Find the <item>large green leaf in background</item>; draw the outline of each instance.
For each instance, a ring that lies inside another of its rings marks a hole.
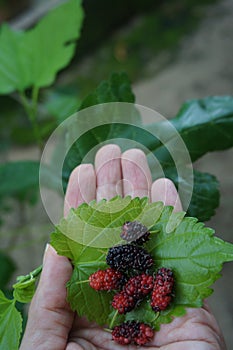
[[[124,73],[113,73],[109,80],[102,81],[93,92],[90,93],[83,101],[81,105],[80,110],[97,104],[112,102],[126,102],[133,103],[135,102],[135,98],[131,88],[130,82],[128,76]]]
[[[191,204],[188,209],[188,216],[198,217],[199,221],[206,221],[210,218],[215,214],[215,210],[219,205],[220,196],[219,189],[219,183],[215,176],[207,173],[204,173],[194,170],[194,186],[192,195]],[[175,180],[174,178],[174,182],[177,183]],[[181,180],[179,178],[178,182]]]
[[[0,94],[7,94],[16,90],[21,91],[32,86],[41,87],[48,86],[53,83],[57,72],[68,64],[73,56],[76,42],[79,36],[83,18],[83,13],[80,0],[69,0],[48,13],[35,27],[25,32],[13,31],[6,23],[2,26],[0,34]]]
[[[193,188],[191,202],[188,208],[187,213],[188,216],[197,217],[201,221],[206,221],[210,219],[215,213],[215,209],[218,207],[220,198],[219,187],[219,183],[215,176],[207,173],[203,173],[194,169],[193,176]],[[186,182],[186,177],[178,176],[177,172],[175,168],[172,167],[165,170],[165,175],[173,181],[177,187],[182,185],[181,200],[182,196],[187,196],[190,190],[190,183]]]
[[[205,154],[212,151],[218,151],[227,149],[233,146],[233,96],[214,96],[201,99],[191,100],[184,103],[176,117],[170,120],[175,127],[184,141],[189,151],[192,161],[196,160]]]

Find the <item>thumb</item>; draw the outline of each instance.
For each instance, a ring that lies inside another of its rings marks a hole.
[[[69,306],[66,300],[67,293],[66,290],[66,282],[70,279],[72,271],[72,266],[67,258],[58,255],[51,245],[47,245],[44,256],[42,273],[37,290],[34,296],[29,309],[28,320],[24,336],[19,350],[27,350],[31,349],[40,350],[44,349],[57,350],[64,350],[67,343],[69,332],[72,326],[74,315]]]

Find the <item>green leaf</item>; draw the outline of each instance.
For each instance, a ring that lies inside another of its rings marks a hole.
[[[215,176],[207,173],[202,173],[195,170],[194,173],[194,185],[192,197],[190,205],[188,209],[188,215],[196,217],[201,221],[206,221],[210,219],[215,213],[215,209],[219,206],[220,195],[219,188],[219,182]]]
[[[133,92],[132,92],[128,76],[124,73],[113,73],[109,80],[102,81],[95,90],[88,95],[83,101],[81,105],[80,110],[97,104],[113,102],[125,102],[134,103],[135,99]]]
[[[109,314],[112,310],[111,301],[113,297],[113,293],[98,293],[93,289],[89,285],[89,283],[80,283],[78,282],[87,280],[89,276],[99,268],[105,268],[106,264],[104,260],[102,261],[79,264],[75,265],[73,273],[70,281],[68,284],[68,300],[73,310],[77,310],[80,316],[85,316],[91,321],[97,321],[101,325],[105,325]]]
[[[51,233],[51,237],[50,244],[55,248],[58,253],[59,254],[65,256],[71,260],[74,261],[78,259],[79,259],[81,253],[84,247],[79,243],[72,239],[68,237],[64,234],[56,227],[55,232]]]
[[[138,319],[151,324],[157,329],[161,323],[171,322],[173,318],[184,315],[186,307],[202,307],[203,300],[212,293],[210,287],[219,276],[224,262],[233,261],[233,245],[214,236],[214,231],[193,217],[184,217],[184,213],[173,213],[172,206],[163,206],[161,202],[149,203],[147,198],[142,199],[126,197],[126,198],[117,197],[112,200],[97,203],[94,201],[89,204],[83,204],[75,210],[71,210],[69,216],[61,221],[51,238],[51,243],[60,255],[64,255],[71,259],[74,265],[74,269],[72,277],[68,284],[68,299],[73,310],[77,311],[79,315],[86,315],[90,321],[94,321],[101,325],[111,323],[114,311],[110,304],[113,294],[105,292],[96,292],[89,286],[88,279],[90,274],[101,268],[107,268],[105,257],[108,248],[122,242],[120,238],[122,224],[126,221],[139,220],[151,230],[151,239],[145,244],[145,248],[150,252],[154,260],[154,272],[160,267],[170,268],[174,271],[175,281],[175,295],[169,308],[156,315],[151,309],[148,299],[141,304],[136,309],[125,315],[125,319]],[[122,316],[116,316],[114,323],[122,320]]]
[[[233,146],[233,97],[229,96],[215,96],[202,99],[191,100],[184,103],[176,117],[171,120],[172,123],[176,128],[183,139],[189,151],[192,161],[196,160],[208,152],[228,149]]]
[[[33,79],[34,85],[38,87],[47,86],[53,83],[57,72],[68,64],[73,56],[75,49],[76,41],[79,37],[83,18],[83,13],[80,0],[71,0],[66,2],[52,11],[37,24],[37,26],[28,32],[28,39],[27,44],[30,49],[32,57],[31,58],[31,72],[33,72]]]
[[[193,162],[208,152],[224,150],[233,146],[233,97],[229,96],[215,96],[202,99],[186,101],[181,108],[177,116],[170,120],[172,124],[177,130],[184,141],[189,152],[191,158]],[[194,216],[203,221],[209,220],[214,213],[219,204],[219,186],[216,178],[212,175],[194,171],[194,184],[193,193],[190,205],[188,209],[188,215]],[[156,138],[146,140],[147,146],[154,155],[159,161],[166,176],[176,183],[176,185],[181,184],[183,189],[185,189],[184,193],[191,190],[183,177],[177,174],[174,162],[166,147],[160,143]],[[163,128],[163,123],[157,123],[147,126],[147,130],[158,130]]]
[[[154,327],[154,326],[159,315],[159,313],[154,312],[151,308],[149,298],[145,298],[147,299],[143,300],[139,307],[136,308],[130,312],[128,312],[125,316],[125,320],[127,321],[132,320],[136,320],[145,323],[149,324]]]
[[[74,269],[72,277],[68,285],[68,299],[71,305],[72,309],[77,311],[79,315],[86,315],[89,320],[95,321],[102,325],[106,322],[112,310],[110,301],[112,297],[112,293],[97,293],[85,282],[80,284],[80,281],[86,281],[91,273],[95,272],[98,269],[107,267],[105,259],[107,248],[122,241],[120,237],[121,228],[124,222],[137,219],[149,228],[159,219],[163,206],[161,202],[148,204],[148,198],[143,199],[126,197],[125,198],[117,197],[108,202],[104,200],[98,203],[95,200],[88,205],[84,203],[76,209],[71,211],[67,219],[62,219],[56,230],[51,236],[51,243],[59,254],[66,256],[72,260],[74,265]],[[151,215],[153,211],[153,218]]]
[[[16,90],[23,90],[23,88],[30,85],[30,79],[27,72],[24,61],[24,53],[26,50],[24,41],[24,36],[22,32],[13,32],[7,24],[3,24],[1,28],[0,37],[0,94],[7,94],[12,92]]]
[[[37,280],[33,279],[22,283],[15,284],[13,285],[14,291],[14,298],[18,301],[22,303],[28,303],[31,301],[34,294],[35,293],[36,281]]]
[[[13,286],[13,293],[14,299],[20,302],[21,303],[27,303],[31,301],[33,296],[35,292],[35,290],[37,279],[40,274],[42,270],[42,266],[40,266],[34,270],[27,275],[23,276],[19,276],[17,277],[17,281]]]
[[[186,180],[181,176],[177,175],[176,169],[170,168],[165,171],[165,176],[172,180],[177,187],[182,186],[183,193],[180,193],[182,202],[182,195],[185,196],[192,190],[192,196],[186,215],[196,217],[201,221],[207,221],[215,214],[215,210],[219,205],[220,194],[219,189],[219,183],[215,176],[207,173],[203,173],[196,170],[195,169],[193,173],[194,177],[194,184],[193,191],[190,187]]]
[[[0,252],[0,289],[1,289],[5,288],[12,275],[15,270],[16,267],[15,264],[10,257],[2,252]]]
[[[10,300],[5,297],[2,291],[0,291],[0,348],[3,349],[17,350],[19,345],[20,336],[22,329],[22,319],[21,314],[17,310],[15,306],[15,299]]]
[[[233,245],[213,236],[214,230],[206,227],[195,218],[185,217],[181,223],[176,228],[173,232],[167,233],[165,229],[167,212],[166,214],[166,209],[160,219],[162,222],[155,225],[154,229],[160,229],[160,233],[153,236],[147,246],[154,259],[156,266],[160,267],[164,266],[173,269],[176,281],[174,305],[182,305],[194,307],[200,307],[204,299],[210,295],[212,291],[209,287],[213,284],[216,279],[220,277],[219,272],[222,270],[222,263],[233,260]]]
[[[21,91],[32,86],[41,87],[48,86],[54,82],[57,72],[69,63],[74,53],[76,42],[80,34],[80,30],[83,18],[83,14],[80,2],[80,0],[70,0],[49,12],[35,27],[25,32],[20,32],[14,31],[6,24],[2,25],[0,36],[0,93],[5,94],[10,93],[16,90]]]
[[[151,308],[150,304],[150,300],[147,298],[139,307],[130,312],[125,315],[125,320],[137,320],[141,322],[149,324],[157,331],[160,329],[160,325],[170,323],[174,318],[175,317],[180,317],[184,316],[186,312],[184,307],[183,306],[175,305],[174,304],[169,307],[164,311],[160,313],[155,313]]]
[[[58,232],[64,236],[62,239],[62,245],[59,249],[65,246],[63,253],[67,250],[70,252],[80,260],[80,251],[81,247],[84,247],[81,256],[85,250],[95,247],[99,249],[108,248],[120,242],[120,234],[122,226],[126,221],[132,221],[137,219],[149,228],[159,219],[163,206],[162,202],[152,203],[148,203],[148,198],[141,199],[137,197],[133,199],[128,196],[123,198],[119,197],[115,197],[109,201],[103,200],[99,202],[93,201],[88,204],[84,203],[76,209],[72,209],[69,214],[67,219],[62,219],[57,228]],[[74,246],[74,251],[73,246],[67,239],[67,238],[79,244]],[[54,237],[52,234],[52,238],[56,238],[56,232]],[[58,248],[55,243],[55,248]],[[51,242],[57,242],[55,240]]]

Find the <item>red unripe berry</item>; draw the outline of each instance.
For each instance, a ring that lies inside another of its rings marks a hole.
[[[124,287],[124,291],[129,295],[134,297],[133,298],[137,300],[141,299],[147,295],[152,291],[154,282],[153,277],[153,276],[144,273],[130,278],[127,282]]]
[[[174,285],[174,280],[173,273],[170,269],[164,268],[162,268],[158,270],[155,280],[151,298],[151,305],[152,309],[156,312],[166,309],[170,303],[172,298],[172,293]]]
[[[115,308],[120,314],[124,314],[130,311],[147,295],[152,291],[153,287],[153,276],[144,273],[139,275],[131,277],[124,286],[122,291],[114,296],[112,303],[113,308]]]
[[[137,300],[131,296],[129,295],[123,290],[115,295],[112,302],[112,305],[114,309],[118,310],[119,314],[124,314],[132,310],[133,310],[136,305]]]
[[[117,271],[111,268],[109,268],[105,270],[99,270],[89,276],[89,280],[90,286],[94,289],[98,291],[107,291],[116,290],[120,288],[123,280],[124,280],[124,275],[119,271]]]

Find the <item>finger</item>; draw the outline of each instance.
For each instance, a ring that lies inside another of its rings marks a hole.
[[[151,191],[151,198],[152,202],[161,201],[166,205],[170,205],[174,207],[174,211],[177,212],[182,211],[182,205],[179,196],[175,187],[175,186],[172,181],[166,178],[162,178],[157,180],[152,184]]]
[[[124,196],[129,195],[132,197],[142,197],[146,196],[150,198],[150,190],[152,181],[151,174],[147,161],[145,154],[141,150],[137,149],[130,149],[123,153],[121,159],[122,168],[123,186],[123,192]]]
[[[70,176],[64,202],[64,214],[66,217],[70,209],[71,208],[76,208],[84,202],[88,203],[92,200],[96,198],[96,177],[94,169],[91,164],[81,164],[73,170]]]
[[[122,176],[121,171],[121,152],[120,148],[116,145],[107,145],[102,147],[97,153],[95,159],[95,166],[97,181],[96,199],[98,201],[104,198],[108,200],[112,198],[117,195],[122,195],[122,185],[121,180]]]
[[[66,284],[70,278],[72,273],[72,267],[68,259],[62,256],[58,256],[56,252],[49,244],[44,256],[43,268],[39,284],[29,310],[27,326],[20,349],[22,350],[39,349],[64,350],[67,340],[69,330],[72,326],[74,315],[69,306],[66,300],[67,295],[66,288]]]

